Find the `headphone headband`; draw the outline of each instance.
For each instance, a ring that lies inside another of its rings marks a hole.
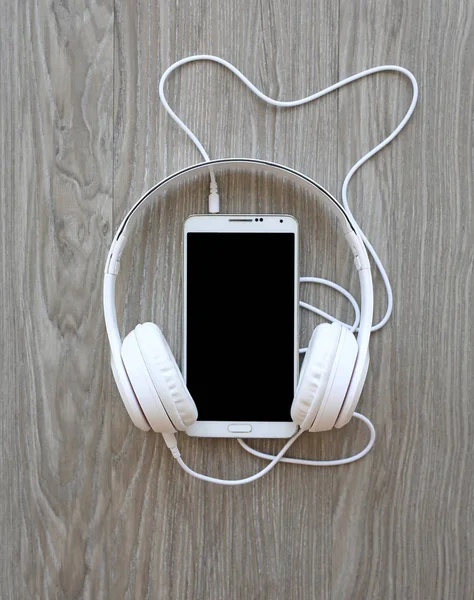
[[[323,200],[330,210],[334,211],[342,226],[345,234],[351,231],[357,232],[356,228],[342,205],[326,190],[315,181],[303,174],[289,167],[273,162],[250,158],[227,158],[225,159],[217,159],[192,165],[176,172],[163,179],[152,187],[134,204],[121,223],[114,237],[107,262],[105,271],[113,274],[110,270],[110,266],[115,266],[112,253],[114,245],[125,232],[137,211],[145,201],[149,199],[156,192],[188,174],[195,174],[205,170],[213,172],[213,167],[224,166],[231,170],[244,166],[247,171],[263,170],[263,172],[273,173],[278,172],[283,176],[307,189],[311,194],[316,190],[321,193]],[[362,248],[366,248],[361,239]]]
[[[309,177],[290,168],[273,162],[247,158],[231,158],[214,160],[190,166],[165,178],[151,188],[137,201],[124,218],[115,235],[107,258],[104,277],[104,314],[108,338],[110,343],[113,369],[117,376],[125,382],[127,376],[120,357],[121,341],[117,319],[115,301],[115,282],[120,266],[120,257],[127,241],[127,233],[138,211],[155,192],[163,192],[169,186],[175,184],[188,175],[197,174],[206,170],[212,173],[215,167],[225,167],[227,171],[244,167],[246,171],[260,171],[277,174],[301,186],[311,193],[317,191],[319,196],[336,216],[341,224],[346,239],[354,255],[354,262],[358,272],[361,291],[361,318],[357,337],[358,354],[353,374],[345,402],[335,426],[339,428],[348,423],[355,409],[366,376],[369,360],[369,343],[373,314],[373,286],[368,255],[364,244],[354,223],[343,207],[330,193]]]

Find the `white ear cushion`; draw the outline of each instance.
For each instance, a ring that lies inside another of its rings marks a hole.
[[[351,380],[358,352],[358,347],[356,339],[352,332],[342,326],[341,334],[336,353],[332,365],[331,370],[320,406],[313,423],[310,427],[310,432],[317,432],[330,430],[334,427],[346,398],[346,394]]]
[[[322,324],[315,328],[309,343],[305,358],[301,368],[299,380],[291,410],[291,416],[294,422],[301,426],[306,431],[313,423],[322,401],[331,370],[331,366],[335,357],[342,329],[339,324]]]
[[[156,390],[144,361],[136,339],[135,330],[127,335],[122,344],[121,353],[122,362],[131,385],[135,396],[146,419],[153,431],[163,433],[173,433],[177,430],[171,421]]]
[[[182,430],[196,422],[198,414],[196,406],[187,388],[179,368],[168,344],[160,329],[154,323],[145,323],[137,326],[134,330],[139,348],[157,393],[161,400],[169,417],[178,430]]]

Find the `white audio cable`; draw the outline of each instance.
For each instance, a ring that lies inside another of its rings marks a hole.
[[[166,444],[170,450],[173,456],[186,473],[198,479],[211,483],[229,486],[243,485],[254,481],[262,477],[275,467],[278,462],[283,462],[308,466],[337,466],[349,464],[360,459],[368,453],[374,445],[376,437],[375,428],[368,418],[354,411],[353,417],[362,421],[367,425],[370,433],[370,437],[369,441],[362,451],[352,456],[340,459],[334,460],[317,461],[304,459],[297,459],[284,456],[288,450],[304,431],[300,429],[288,440],[278,454],[272,455],[257,451],[249,446],[242,440],[237,439],[241,446],[248,452],[258,457],[270,461],[268,465],[263,469],[255,474],[245,478],[233,480],[226,480],[212,477],[192,470],[183,460],[177,446],[176,437],[172,434],[162,434]]]
[[[234,480],[227,480],[211,477],[197,472],[191,469],[182,459],[177,446],[177,442],[174,434],[162,434],[166,444],[174,457],[185,472],[194,477],[207,482],[230,486],[237,485],[242,485],[256,480],[260,478],[270,471],[279,462],[290,447],[303,432],[303,430],[298,430],[286,443],[277,455],[270,458],[270,462],[265,468],[253,475],[246,478]]]
[[[391,142],[403,129],[412,115],[418,100],[418,86],[414,75],[404,67],[393,65],[384,65],[368,69],[344,79],[312,95],[293,101],[281,101],[271,98],[263,93],[233,65],[220,57],[209,55],[196,55],[184,58],[176,62],[166,69],[159,82],[159,97],[168,114],[193,142],[207,163],[210,157],[199,140],[170,107],[164,94],[164,85],[170,74],[183,65],[198,61],[211,61],[224,66],[237,76],[249,89],[263,101],[275,107],[286,108],[299,106],[320,98],[350,83],[374,74],[384,72],[398,72],[408,78],[412,86],[412,99],[406,114],[391,134],[369,151],[353,165],[345,177],[341,190],[342,203],[351,223],[363,240],[379,271],[385,286],[387,297],[387,306],[385,314],[381,320],[371,327],[371,331],[380,330],[390,318],[393,306],[393,296],[390,282],[384,267],[375,250],[361,230],[350,209],[347,198],[347,188],[353,176],[361,166]],[[367,454],[375,442],[375,429],[368,418],[355,412],[353,416],[363,421],[370,430],[370,439],[366,447],[359,453],[351,457],[329,461],[318,461],[288,458],[282,456],[301,434],[301,429],[290,439],[275,457],[255,450],[239,439],[240,445],[247,451],[258,457],[271,461],[267,467],[255,475],[241,480],[228,481],[212,478],[192,471],[181,459],[174,436],[168,440],[164,434],[166,443],[184,470],[190,474],[206,481],[228,485],[237,485],[254,481],[272,469],[279,461],[314,466],[331,466],[347,464],[358,460]],[[356,300],[348,291],[332,281],[320,278],[308,277],[300,277],[300,283],[311,282],[328,286],[343,294],[354,307],[355,317],[353,325],[342,322],[320,309],[300,301],[300,306],[317,314],[330,321],[335,321],[353,331],[357,331],[360,317],[360,310]],[[219,213],[219,200],[217,184],[214,172],[210,169],[209,213]],[[305,352],[307,348],[302,348],[299,353]]]

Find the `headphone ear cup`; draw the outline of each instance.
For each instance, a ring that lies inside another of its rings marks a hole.
[[[123,341],[121,353],[124,366],[137,399],[146,418],[151,427],[155,432],[166,433],[172,433],[178,430],[182,431],[197,420],[197,409],[187,389],[179,368],[165,339],[159,328],[154,323],[146,323],[137,326]]]
[[[134,331],[137,343],[147,370],[150,376],[157,395],[160,399],[170,420],[178,430],[184,430],[197,420],[198,415],[196,406],[186,386],[184,379],[168,344],[161,330],[154,323],[144,323],[136,327]]]
[[[313,332],[301,370],[299,381],[291,411],[292,418],[303,430],[318,431],[323,431],[333,428],[344,401],[345,396],[350,383],[358,351],[357,341],[352,333],[346,328],[337,323],[319,325]]]
[[[358,347],[356,339],[353,333],[341,325],[341,335],[321,406],[317,414],[313,424],[310,428],[310,432],[317,432],[326,431],[332,429],[335,425],[339,415],[345,403],[349,386],[350,385],[358,353]]]
[[[165,433],[173,433],[177,430],[169,417],[155,388],[142,356],[136,337],[135,329],[127,335],[122,344],[121,353],[122,361],[132,388],[143,413],[152,430],[156,432]]]

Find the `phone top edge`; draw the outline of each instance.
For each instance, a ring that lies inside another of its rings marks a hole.
[[[273,232],[298,233],[299,225],[298,220],[293,215],[283,214],[220,214],[216,215],[210,214],[198,214],[194,215],[189,215],[184,221],[184,233],[205,232],[249,231],[250,232]]]

